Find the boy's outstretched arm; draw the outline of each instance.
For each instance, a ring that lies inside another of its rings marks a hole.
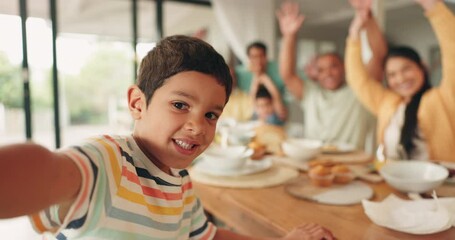
[[[56,204],[60,204],[60,219],[63,219],[72,203],[77,196],[82,181],[79,169],[75,163],[63,154],[52,152],[45,148],[39,145],[31,143],[10,145],[0,147],[0,219],[32,214]]]

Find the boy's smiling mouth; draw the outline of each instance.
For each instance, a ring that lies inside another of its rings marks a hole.
[[[196,147],[197,145],[198,144],[193,144],[182,140],[174,139],[172,140],[180,147],[186,150],[190,150]]]

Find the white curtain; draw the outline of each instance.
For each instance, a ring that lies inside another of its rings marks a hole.
[[[268,51],[268,60],[275,59],[276,37],[275,28],[276,30],[275,4],[274,0],[213,0],[212,3],[216,18],[220,26],[224,36],[235,54],[243,63],[247,63],[247,59],[246,48],[248,44],[254,41],[261,41],[267,45]]]

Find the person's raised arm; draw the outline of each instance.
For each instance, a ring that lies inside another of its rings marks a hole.
[[[0,219],[32,214],[56,204],[60,204],[60,218],[64,217],[70,206],[77,196],[82,181],[79,169],[74,162],[64,155],[60,153],[54,153],[39,145],[30,143],[22,144],[8,145],[0,147]]]
[[[442,73],[442,78],[438,88],[443,92],[447,99],[455,95],[455,69],[454,65],[455,57],[455,44],[454,46],[455,38],[455,14],[444,4],[442,0],[415,0],[423,9],[427,18],[430,22],[440,46]]]
[[[350,25],[345,54],[346,72],[346,79],[349,85],[363,104],[367,107],[369,111],[376,115],[383,98],[387,93],[386,89],[382,85],[382,84],[372,78],[361,58],[360,32],[367,18],[367,12],[363,11],[356,11],[355,16]]]
[[[372,0],[350,0],[351,6],[355,9],[356,15],[360,15],[362,18],[362,27],[366,30],[368,42],[370,48],[372,52],[372,57],[368,62],[366,66],[368,73],[376,80],[380,82],[382,81],[384,72],[383,67],[383,62],[386,56],[387,52],[387,43],[383,34],[375,18],[371,12]]]
[[[265,87],[272,97],[273,107],[275,112],[280,119],[280,120],[285,121],[287,118],[287,110],[282,100],[281,94],[280,93],[278,89],[272,80],[268,75],[264,74],[262,74],[259,78],[259,82]]]
[[[415,2],[416,2],[426,11],[428,11],[432,10],[435,5],[440,2],[444,2],[441,0],[415,0]]]
[[[252,102],[254,102],[256,97],[257,92],[259,88],[260,83],[260,79],[259,76],[261,75],[253,74],[253,77],[251,82],[249,94]]]
[[[299,13],[299,7],[297,3],[285,2],[276,13],[282,35],[282,43],[279,55],[279,71],[287,89],[296,99],[302,99],[304,85],[302,79],[299,78],[296,71],[296,56],[297,34],[304,21],[304,16]]]

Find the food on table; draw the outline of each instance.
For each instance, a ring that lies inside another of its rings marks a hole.
[[[332,144],[326,144],[328,145],[324,145],[322,148],[322,151],[327,152],[335,152],[339,150],[337,146]]]
[[[334,183],[342,184],[346,184],[350,182],[354,179],[354,175],[351,171],[347,166],[342,164],[340,164],[333,166],[331,169],[331,171],[334,175]]]
[[[286,139],[286,135],[285,131],[283,127],[265,124],[265,125],[258,126],[255,130],[256,131],[256,135],[254,141],[262,144],[266,146],[266,151],[279,156],[283,156],[284,154],[281,148],[281,143]]]
[[[327,159],[315,159],[317,160],[313,160],[309,162],[308,161],[308,166],[311,168],[317,166],[317,165],[321,165],[327,167],[331,167],[335,165],[336,164],[333,160]]]
[[[331,168],[330,167],[326,167],[322,165],[317,165],[309,170],[309,176],[312,183],[317,186],[323,187],[327,187],[331,186],[334,178],[334,174],[331,172]]]
[[[253,149],[254,153],[253,154],[250,158],[253,160],[259,160],[263,158],[265,156],[266,152],[266,147],[265,145],[261,143],[256,141],[253,141],[248,144],[248,147],[252,149]]]

